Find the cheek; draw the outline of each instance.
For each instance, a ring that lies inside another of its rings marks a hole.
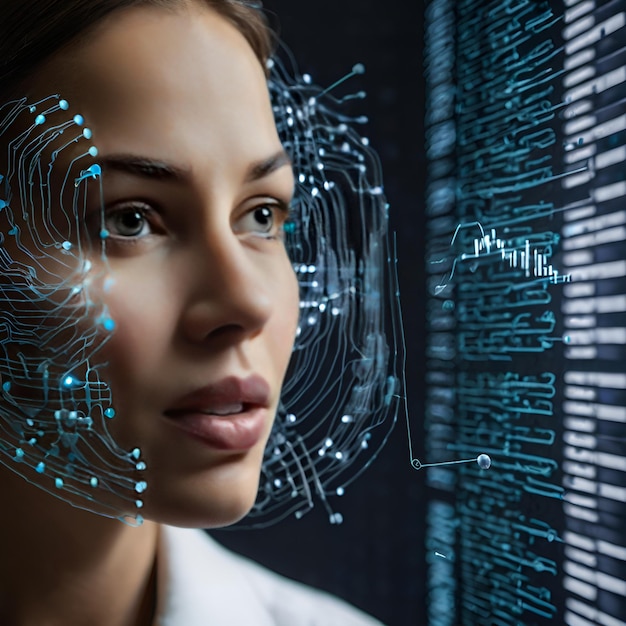
[[[150,365],[167,348],[174,312],[170,310],[174,298],[168,297],[163,283],[151,281],[149,272],[142,272],[142,276],[133,281],[134,272],[127,275],[113,276],[114,282],[104,299],[111,317],[115,323],[115,330],[104,348],[106,359],[109,365],[112,380],[127,376],[132,372],[133,378],[142,377],[142,370]]]
[[[299,287],[296,276],[290,264],[281,283],[281,288],[276,291],[277,295],[275,323],[277,340],[280,344],[281,350],[277,351],[279,354],[283,355],[286,361],[285,368],[290,357],[292,351],[299,319],[300,308]]]

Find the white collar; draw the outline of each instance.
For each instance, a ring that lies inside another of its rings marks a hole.
[[[217,624],[221,626],[273,626],[274,621],[242,570],[239,557],[234,556],[214,541],[203,531],[162,526],[159,542],[157,596],[157,615],[154,626],[207,626]]]

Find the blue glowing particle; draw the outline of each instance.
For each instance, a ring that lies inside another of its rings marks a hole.
[[[138,471],[142,471],[146,469],[146,465],[144,462],[140,462],[136,464],[136,468]]]
[[[102,239],[106,239],[108,238],[110,234],[108,230],[106,229],[102,229],[99,234],[99,237]]]
[[[82,133],[84,138],[89,139],[91,139],[92,135],[92,133],[91,129],[87,128],[84,128]]]
[[[73,119],[75,124],[81,126],[84,124],[84,120],[83,116],[79,115],[75,115]]]
[[[63,99],[59,101],[59,105],[60,109],[64,110],[68,110],[69,106],[69,103],[65,100]]]
[[[62,479],[57,477],[55,480],[55,487],[59,489],[62,489],[64,485],[64,483]]]
[[[135,501],[135,504],[137,508],[142,508],[144,504],[142,500],[139,499]]]
[[[44,462],[39,462],[35,469],[37,473],[42,474],[46,471],[45,470],[46,467]]]
[[[64,379],[62,384],[66,387],[71,387],[77,385],[78,383],[77,379],[71,375],[67,375]]]
[[[11,387],[11,382],[9,381],[7,381],[3,383],[2,386],[3,391],[8,393],[10,391]]]
[[[38,125],[42,125],[44,122],[45,124],[46,119],[44,115],[40,114],[35,119],[35,124]]]
[[[99,482],[97,478],[96,477],[92,477],[90,480],[90,485],[95,488],[96,487],[98,486]]]
[[[140,494],[144,492],[145,491],[147,487],[147,483],[144,481],[140,481],[136,483],[135,487],[135,491]]]
[[[94,146],[93,146],[89,148],[88,152],[90,156],[95,157],[98,155],[98,149]]]
[[[107,331],[111,332],[114,330],[116,325],[114,320],[110,318],[105,318],[103,321],[103,326]]]
[[[15,459],[18,461],[22,460],[25,454],[23,450],[21,448],[17,448],[15,451]]]
[[[344,519],[341,513],[334,513],[330,515],[329,520],[331,524],[334,524],[339,525],[343,523]]]
[[[492,463],[491,458],[486,454],[480,454],[477,458],[477,464],[478,464],[480,468],[485,470],[490,468]]]
[[[69,251],[72,247],[72,243],[68,241],[64,241],[61,245],[61,246],[64,250]]]
[[[139,459],[140,455],[141,455],[141,451],[139,448],[135,448],[131,453],[131,454],[135,459]]]
[[[105,417],[109,418],[110,419],[114,418],[116,414],[115,410],[111,407],[105,409],[104,413]]]

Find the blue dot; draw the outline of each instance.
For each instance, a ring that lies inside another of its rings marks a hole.
[[[72,246],[71,242],[67,241],[66,241],[62,243],[62,248],[67,251],[69,251],[72,247]]]
[[[11,382],[9,381],[2,383],[2,387],[3,391],[8,392],[10,391],[11,387]]]
[[[45,464],[44,462],[40,462],[35,468],[37,473],[42,474],[44,473],[45,469]]]
[[[63,480],[60,478],[56,478],[55,480],[55,484],[56,488],[60,489],[63,488],[64,484]]]
[[[138,499],[135,503],[137,508],[142,508],[144,504],[143,501]]]
[[[45,116],[41,114],[39,114],[35,119],[35,123],[36,125],[40,125],[44,123],[46,120]]]
[[[89,148],[88,152],[92,157],[96,157],[98,154],[98,149],[94,146],[93,146]]]
[[[87,128],[84,128],[83,133],[83,137],[87,139],[91,139],[92,135],[92,133],[91,129]]]
[[[75,115],[73,119],[76,124],[80,126],[81,126],[84,124],[84,120],[83,116],[79,115]]]
[[[114,417],[115,417],[116,413],[114,409],[110,407],[104,411],[104,415],[108,418],[110,419]]]
[[[140,462],[136,464],[136,469],[140,471],[142,471],[146,469],[146,465],[144,462]]]
[[[477,462],[480,468],[485,470],[490,468],[492,463],[491,458],[486,454],[480,454],[477,458]]]
[[[97,478],[96,477],[92,477],[90,481],[90,485],[95,488],[96,487],[98,486],[99,482]]]
[[[106,318],[103,322],[104,329],[110,332],[114,330],[115,328],[115,322],[114,320],[110,318]]]
[[[16,460],[22,460],[25,454],[24,452],[21,448],[17,448],[15,451],[15,456]]]
[[[59,105],[60,109],[64,110],[68,110],[69,106],[69,103],[65,100],[63,99],[59,101]]]
[[[102,229],[99,234],[100,238],[102,239],[106,239],[108,238],[110,234],[108,230],[104,229]]]
[[[132,456],[136,459],[139,459],[141,452],[139,448],[135,448],[132,452]]]
[[[138,493],[143,493],[146,489],[148,484],[144,481],[140,481],[136,483],[135,487],[135,491]]]

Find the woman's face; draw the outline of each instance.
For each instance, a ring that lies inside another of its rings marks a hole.
[[[97,358],[108,364],[101,376],[111,386],[117,417],[109,423],[113,438],[125,449],[140,447],[147,466],[144,517],[178,525],[216,526],[231,523],[243,516],[254,502],[264,448],[271,429],[296,330],[299,310],[297,282],[280,235],[293,189],[293,174],[276,132],[263,69],[243,36],[220,15],[197,4],[173,12],[145,6],[119,11],[103,22],[87,41],[52,58],[38,73],[34,83],[36,94],[60,93],[92,130],[102,174],[106,258],[109,288],[100,294],[117,327]]]

